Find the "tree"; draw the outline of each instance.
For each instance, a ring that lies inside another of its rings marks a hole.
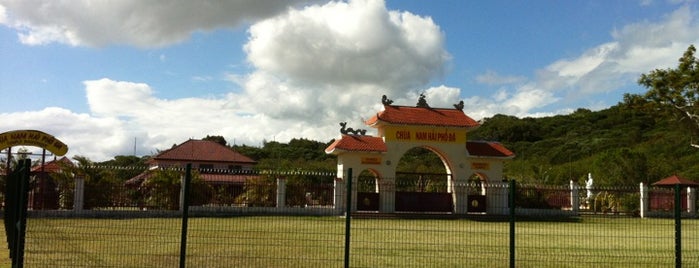
[[[180,193],[182,181],[185,175],[181,170],[169,169],[152,170],[153,173],[151,177],[144,181],[140,188],[146,198],[146,204],[157,209],[161,209],[178,210],[180,203]],[[190,205],[200,205],[205,204],[210,196],[211,189],[209,185],[204,182],[198,172],[192,171],[189,191],[190,197]]]
[[[213,141],[218,143],[224,146],[227,146],[227,142],[223,136],[217,135],[208,135],[201,140],[212,141]]]
[[[643,97],[657,104],[662,108],[667,108],[675,114],[679,116],[680,120],[686,120],[689,125],[695,133],[699,128],[699,61],[695,56],[696,48],[691,44],[679,60],[679,63],[676,69],[657,69],[652,71],[647,74],[642,74],[638,81],[639,84],[644,86],[650,90]],[[699,148],[699,145],[692,143],[692,146]],[[625,96],[625,99],[634,99],[629,96]]]

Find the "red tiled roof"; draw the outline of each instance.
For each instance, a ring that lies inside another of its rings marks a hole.
[[[366,124],[371,126],[381,121],[394,124],[419,125],[437,126],[460,127],[470,128],[479,126],[479,123],[465,114],[461,110],[455,109],[433,108],[398,106],[384,105],[385,109],[366,121]]]
[[[475,141],[468,141],[466,145],[468,153],[472,156],[483,157],[490,157],[511,158],[516,155],[501,144],[497,142]]]
[[[379,152],[386,152],[387,148],[382,138],[380,137],[367,136],[353,135],[344,135],[343,133],[342,137],[334,142],[325,149],[325,152],[329,154],[334,152],[335,150],[350,151]]]
[[[690,186],[694,187],[699,186],[699,183],[681,177],[676,175],[673,175],[673,176],[665,178],[652,184],[652,185],[659,186],[673,186],[678,184],[682,186]]]
[[[43,171],[47,173],[56,173],[60,172],[62,168],[66,165],[73,166],[74,164],[66,157],[62,157],[62,158],[55,160],[50,161],[44,164],[43,167]],[[30,172],[40,172],[42,171],[42,167],[43,166],[39,165],[32,168]]]
[[[163,152],[154,157],[153,160],[166,160],[212,162],[226,162],[249,163],[255,163],[255,161],[248,157],[239,153],[228,147],[213,141],[201,140],[194,140],[190,139],[190,140]]]

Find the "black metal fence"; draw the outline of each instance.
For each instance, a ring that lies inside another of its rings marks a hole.
[[[460,214],[425,210],[382,213],[373,209],[346,211],[353,206],[336,207],[350,201],[360,207],[356,197],[377,187],[355,186],[358,195],[345,195],[349,181],[337,181],[334,175],[321,172],[275,172],[253,174],[245,182],[205,183],[197,187],[196,175],[192,176],[189,194],[190,204],[179,209],[184,192],[176,185],[170,194],[153,193],[149,188],[117,187],[109,195],[122,201],[104,201],[102,206],[86,206],[82,211],[69,206],[58,210],[30,210],[27,225],[24,263],[26,267],[374,267],[642,267],[699,266],[699,225],[688,194],[680,188],[681,217],[676,217],[673,198],[668,209],[666,195],[676,189],[651,188],[648,209],[654,217],[641,218],[641,189],[637,186],[618,188],[591,188],[564,186],[522,185],[513,182],[464,186],[483,191],[471,191],[468,196],[483,194],[484,210]],[[415,180],[423,184],[411,188],[418,193],[450,194],[450,189],[424,187],[424,181]],[[0,263],[9,262],[8,254],[2,254]]]

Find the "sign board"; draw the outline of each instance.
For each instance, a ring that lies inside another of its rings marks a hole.
[[[431,128],[425,127],[397,126],[387,126],[385,129],[385,137],[386,141],[403,142],[418,142],[439,143],[443,143],[466,144],[466,130],[461,129],[445,128],[435,127]]]
[[[0,133],[0,149],[2,149],[14,146],[24,145],[40,147],[48,150],[58,156],[62,156],[66,154],[68,150],[67,145],[53,136],[37,130],[16,130],[14,131]]]
[[[361,164],[364,164],[377,165],[381,164],[381,157],[361,157]]]
[[[485,162],[472,162],[471,164],[471,168],[475,170],[489,170],[490,168],[490,164]]]

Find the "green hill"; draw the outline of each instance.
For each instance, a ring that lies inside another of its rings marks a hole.
[[[566,184],[571,180],[582,183],[590,172],[598,186],[627,186],[636,185],[640,182],[653,182],[671,175],[677,174],[693,180],[699,179],[699,149],[690,146],[692,134],[687,128],[683,128],[680,123],[665,115],[642,110],[621,103],[605,110],[595,111],[580,109],[571,114],[539,118],[517,118],[512,116],[498,115],[486,119],[482,126],[470,133],[469,140],[491,140],[500,142],[518,155],[515,159],[506,164],[506,177],[520,181],[553,184]]]

